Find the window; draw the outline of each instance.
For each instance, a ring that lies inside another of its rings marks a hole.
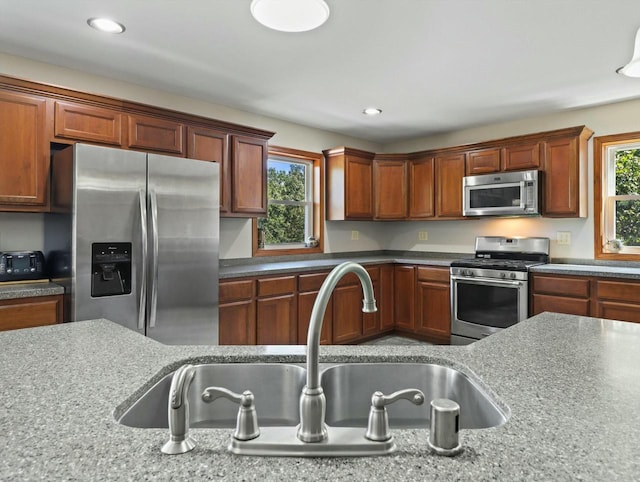
[[[323,155],[314,153],[280,147],[270,146],[267,168],[267,194],[268,206],[267,217],[254,219],[254,256],[279,255],[295,253],[322,252],[322,221],[323,217],[321,200],[323,172]],[[309,242],[314,237],[317,243]]]
[[[596,184],[594,199],[595,203],[595,257],[603,259],[619,259],[636,260],[640,259],[640,132],[609,136],[597,137],[594,141],[594,169]]]

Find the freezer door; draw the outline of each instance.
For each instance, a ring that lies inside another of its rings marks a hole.
[[[218,261],[219,239],[219,167],[217,163],[149,154],[148,158],[149,266],[149,291],[147,303],[148,320],[147,335],[165,344],[218,344]]]
[[[71,319],[78,320],[105,318],[144,334],[144,310],[138,307],[145,290],[140,281],[144,276],[143,266],[144,248],[142,236],[147,224],[142,220],[146,210],[146,153],[79,144],[74,145],[73,165],[72,218],[72,268]]]

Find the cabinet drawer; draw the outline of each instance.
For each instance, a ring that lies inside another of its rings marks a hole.
[[[241,300],[251,299],[254,295],[254,280],[242,280],[238,281],[230,281],[220,282],[219,287],[219,302],[223,303]]]
[[[546,295],[534,294],[532,298],[533,302],[533,306],[531,312],[532,315],[538,314],[546,311],[584,316],[590,316],[590,304],[588,299],[583,299]]]
[[[0,331],[56,324],[62,321],[63,298],[62,295],[49,296],[4,300],[0,301]]]
[[[116,111],[108,109],[66,102],[55,101],[54,136],[77,140],[83,140],[113,145],[120,146],[122,131],[121,124],[122,114]]]
[[[296,292],[296,276],[283,276],[283,277],[263,279],[258,279],[257,286],[258,297],[272,296],[288,294]]]
[[[630,282],[596,280],[596,291],[598,299],[605,299],[630,302],[635,303],[640,303],[640,283]]]
[[[446,283],[448,284],[450,280],[450,273],[448,268],[418,267],[418,272],[417,276],[419,281],[430,281]]]
[[[546,293],[551,295],[584,298],[589,298],[590,294],[590,283],[589,279],[540,276],[533,276],[533,293]]]
[[[636,304],[623,303],[617,302],[603,301],[598,303],[598,311],[597,316],[602,318],[618,320],[630,322],[640,323],[640,305]]]
[[[299,292],[318,291],[326,278],[328,274],[328,272],[320,273],[304,274],[298,275],[298,288]]]

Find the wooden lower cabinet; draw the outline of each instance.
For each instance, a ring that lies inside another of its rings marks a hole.
[[[397,330],[414,332],[414,311],[415,289],[416,283],[414,266],[399,265],[394,267],[394,319]]]
[[[607,279],[595,279],[595,293],[596,299],[594,316],[618,320],[640,323],[640,282],[630,280],[626,281]]]
[[[338,344],[352,342],[358,339],[362,336],[362,324],[363,320],[362,305],[362,288],[358,283],[345,286],[340,286],[336,287],[332,294],[333,304],[333,343]]]
[[[449,268],[417,267],[416,305],[415,312],[416,320],[415,327],[417,332],[425,335],[435,341],[446,343],[450,340],[450,291]]]
[[[257,316],[256,323],[257,331],[256,344],[261,345],[297,344],[297,316],[296,295],[293,293],[284,296],[270,297],[257,300]]]
[[[61,323],[63,318],[63,295],[53,295],[51,296],[33,297],[4,300],[0,300],[0,331],[49,325]]]
[[[302,274],[298,276],[298,332],[297,337],[298,339],[297,344],[306,344],[312,310],[321,286],[329,272],[326,271],[319,273]],[[324,315],[320,341],[321,344],[332,344],[332,313],[333,307],[332,298],[328,302]]]
[[[230,281],[220,281],[219,286],[219,345],[256,345],[256,312],[255,289],[255,280],[232,280]]]

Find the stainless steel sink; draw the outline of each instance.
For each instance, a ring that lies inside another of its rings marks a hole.
[[[235,428],[238,405],[224,399],[217,400],[213,403],[203,403],[200,398],[204,389],[211,386],[220,386],[239,393],[249,389],[253,392],[258,412],[260,426],[295,426],[299,423],[298,404],[300,394],[305,381],[306,370],[301,366],[285,364],[215,364],[197,365],[195,375],[188,392],[190,426],[194,428]],[[168,399],[173,373],[170,373],[145,393],[119,418],[118,422],[131,427],[152,428],[168,428]]]
[[[390,428],[429,428],[430,401],[437,398],[446,398],[456,401],[460,406],[460,429],[496,427],[505,423],[509,415],[496,402],[493,397],[476,382],[464,373],[453,368],[434,364],[375,363],[373,364],[345,364],[326,368],[321,374],[321,382],[326,398],[326,424],[336,427],[366,427],[372,393],[378,390],[386,394],[408,388],[417,388],[425,393],[425,403],[419,407],[404,401],[399,401],[387,407]]]

